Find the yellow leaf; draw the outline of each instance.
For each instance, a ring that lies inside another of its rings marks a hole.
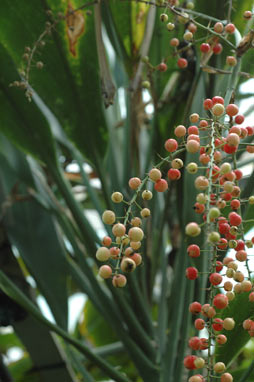
[[[76,52],[76,45],[80,36],[84,33],[85,27],[85,19],[83,13],[80,11],[72,12],[74,9],[69,1],[66,15],[66,19],[67,33],[69,44],[69,49],[73,56],[75,57],[77,53]]]

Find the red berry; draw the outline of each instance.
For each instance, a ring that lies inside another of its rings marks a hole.
[[[222,97],[218,96],[214,96],[212,99],[213,105],[218,104],[218,103],[224,105],[224,99]]]
[[[212,108],[213,107],[213,103],[211,99],[205,99],[203,103],[203,106],[205,110],[208,110]]]
[[[196,337],[191,337],[188,342],[190,348],[194,350],[199,350],[200,348],[201,342],[199,337],[195,336]]]
[[[230,23],[225,26],[225,30],[226,32],[231,34],[235,32],[235,25],[231,23]]]
[[[246,128],[247,131],[249,136],[252,136],[254,133],[254,128],[249,126],[247,127]]]
[[[220,261],[216,261],[216,272],[220,272],[223,268],[223,263]]]
[[[176,180],[180,179],[181,175],[181,172],[177,169],[172,168],[168,171],[167,175],[170,180]]]
[[[233,171],[236,177],[236,180],[240,180],[242,178],[243,174],[241,170],[236,169],[236,170]]]
[[[188,246],[187,251],[189,256],[192,257],[199,257],[200,255],[200,248],[199,246],[195,244],[192,244]]]
[[[237,242],[237,246],[235,248],[236,251],[243,250],[245,249],[245,244],[243,240],[238,240]]]
[[[219,230],[220,234],[224,234],[225,235],[229,232],[230,228],[230,225],[227,223],[223,223],[219,224]]]
[[[221,238],[218,243],[217,246],[218,248],[222,249],[226,249],[228,245],[228,243],[227,239],[223,238]],[[217,271],[217,266],[216,269]]]
[[[196,202],[194,206],[195,211],[196,213],[201,214],[205,211],[205,205],[200,203]]]
[[[194,362],[197,358],[197,356],[191,355],[187,356],[184,359],[184,365],[186,368],[191,370],[196,369],[196,367],[194,363]]]
[[[221,53],[223,49],[222,45],[219,43],[217,43],[213,48],[214,55],[215,53],[216,55]]]
[[[226,143],[223,147],[223,149],[227,154],[231,154],[237,151],[237,146],[231,146],[227,144]]]
[[[179,58],[177,62],[178,67],[182,69],[182,68],[186,68],[188,66],[188,62],[187,60],[183,58]]]
[[[199,302],[194,302],[190,304],[189,307],[189,311],[193,314],[197,314],[201,312],[202,306]]]
[[[237,199],[233,199],[230,203],[231,208],[234,210],[236,210],[240,208],[240,201]]]
[[[242,124],[243,123],[245,118],[244,117],[243,115],[237,115],[235,118],[235,123],[240,124]]]
[[[218,273],[212,273],[209,278],[210,281],[212,285],[219,285],[222,281],[222,276]]]
[[[207,53],[209,52],[211,47],[210,46],[208,43],[203,43],[200,45],[200,49],[202,53]]]
[[[242,220],[241,216],[239,215],[235,212],[230,212],[228,216],[229,220],[231,226],[239,226],[241,224]]]
[[[228,303],[228,299],[226,295],[222,294],[218,294],[214,297],[213,302],[213,304],[216,308],[221,309],[225,309],[223,308],[227,307]]]
[[[174,139],[169,139],[165,142],[164,146],[165,148],[168,152],[173,152],[177,150],[178,146],[178,144],[176,140]]]
[[[199,131],[198,127],[193,125],[194,126],[190,126],[188,129],[188,135],[194,134],[195,135],[199,135]]]
[[[162,72],[165,72],[167,69],[167,65],[163,62],[161,63],[157,66],[157,69]]]
[[[154,185],[155,190],[159,192],[163,192],[167,190],[168,188],[168,184],[166,180],[162,179],[161,179],[157,181],[156,181]]]
[[[186,277],[190,280],[195,280],[198,276],[198,270],[194,267],[190,267],[186,269]]]
[[[215,318],[213,321],[213,322],[212,326],[215,331],[221,331],[223,328],[223,320],[219,318]]]
[[[233,104],[229,104],[226,108],[226,113],[231,117],[235,116],[236,115],[237,115],[239,110],[237,105]]]
[[[195,320],[194,325],[197,330],[201,330],[204,329],[205,325],[205,321],[202,319],[199,318]]]

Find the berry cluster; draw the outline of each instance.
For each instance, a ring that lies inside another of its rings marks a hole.
[[[254,240],[244,240],[244,222],[241,216],[241,205],[245,203],[254,204],[254,196],[242,200],[239,184],[243,174],[236,164],[236,152],[242,147],[249,152],[253,145],[245,145],[244,137],[254,134],[253,127],[241,127],[245,117],[240,114],[236,104],[232,103],[225,106],[223,97],[217,96],[204,100],[204,119],[195,113],[189,116],[191,125],[187,128],[181,124],[174,129],[176,139],[172,138],[167,139],[164,146],[168,154],[158,165],[152,168],[143,180],[136,177],[129,179],[129,188],[135,192],[130,202],[124,201],[123,196],[120,192],[114,192],[111,199],[115,203],[127,202],[128,208],[124,218],[116,218],[114,211],[106,210],[102,217],[103,222],[112,226],[113,242],[110,236],[103,237],[102,246],[98,249],[96,255],[97,260],[109,263],[100,267],[99,273],[102,278],[112,278],[114,287],[124,287],[127,281],[125,274],[134,271],[136,267],[142,263],[142,257],[140,251],[144,234],[141,220],[150,217],[150,210],[137,203],[138,198],[145,203],[154,197],[148,182],[152,182],[154,190],[160,193],[167,190],[170,182],[180,180],[183,167],[189,173],[195,175],[194,184],[197,191],[196,202],[194,206],[195,212],[203,217],[203,223],[199,224],[194,221],[188,223],[185,228],[186,237],[194,238],[205,232],[205,247],[201,249],[194,241],[188,245],[187,252],[191,263],[201,256],[208,256],[209,260],[208,290],[207,303],[203,305],[196,301],[190,304],[189,311],[194,315],[201,314],[202,318],[197,318],[194,323],[195,331],[207,330],[206,339],[196,336],[189,338],[189,346],[195,353],[207,349],[208,354],[206,358],[196,355],[187,355],[184,360],[184,366],[190,370],[203,369],[203,373],[191,376],[188,382],[203,382],[219,376],[221,382],[232,382],[232,377],[222,362],[214,362],[212,348],[216,343],[221,346],[227,342],[227,336],[219,333],[222,329],[229,331],[234,329],[236,323],[232,317],[221,319],[219,315],[239,293],[249,293],[249,303],[254,301],[254,289],[248,264],[248,248],[253,247]],[[185,270],[187,279],[192,280],[207,276],[192,265]],[[187,151],[190,155],[199,153],[199,163],[192,161],[186,163],[180,158],[182,151]],[[253,321],[249,319],[243,323],[245,329],[253,336]],[[248,273],[248,278],[238,269],[238,263],[245,263]],[[223,257],[228,249],[235,249],[235,258]],[[167,176],[163,178],[160,167],[167,165]],[[138,207],[140,216],[135,213]]]

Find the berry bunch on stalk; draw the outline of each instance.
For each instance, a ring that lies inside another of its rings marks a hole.
[[[168,155],[152,168],[143,180],[135,176],[129,180],[129,187],[134,194],[130,201],[125,201],[121,192],[115,192],[111,195],[113,203],[126,203],[126,213],[124,217],[116,217],[115,212],[111,210],[105,210],[101,218],[105,224],[112,226],[112,235],[103,238],[101,247],[97,249],[96,257],[99,262],[107,262],[99,268],[99,275],[105,279],[111,278],[114,287],[124,287],[127,282],[126,274],[135,271],[136,267],[142,265],[142,241],[144,237],[142,226],[144,220],[149,218],[150,211],[147,205],[153,196],[153,192],[167,192],[170,182],[180,180],[182,168],[193,175],[193,181],[197,190],[196,202],[194,206],[195,212],[203,217],[203,223],[199,224],[194,221],[188,223],[185,228],[186,237],[193,238],[193,242],[186,248],[191,264],[200,256],[206,256],[209,260],[209,270],[205,275],[194,266],[189,267],[185,270],[188,280],[194,280],[200,277],[208,278],[207,302],[203,305],[196,301],[190,304],[189,311],[194,315],[198,315],[194,323],[197,335],[189,339],[189,347],[197,354],[185,356],[184,365],[189,370],[201,369],[200,373],[190,377],[188,382],[209,382],[219,377],[221,382],[232,382],[232,377],[222,362],[214,362],[213,356],[215,344],[222,346],[227,342],[227,336],[219,332],[223,330],[230,331],[235,327],[234,317],[219,318],[220,312],[227,307],[238,293],[249,293],[250,304],[254,302],[254,293],[248,261],[248,248],[253,247],[253,242],[244,238],[244,222],[241,216],[241,205],[245,203],[254,204],[254,195],[247,200],[241,199],[241,191],[239,184],[243,174],[237,167],[236,152],[243,149],[251,153],[254,146],[244,144],[243,139],[248,135],[254,135],[254,130],[250,127],[241,127],[245,117],[240,114],[236,104],[224,105],[224,99],[218,95],[210,99],[206,99],[203,104],[205,117],[201,118],[197,113],[190,115],[190,125],[187,129],[184,125],[177,126],[174,131],[175,137],[167,139],[164,145]],[[180,157],[184,150],[191,154],[199,153],[199,163],[194,162],[185,163]],[[249,332],[250,336],[254,336],[254,322],[250,319],[244,321],[243,326]],[[195,237],[199,236],[203,229],[205,236],[205,248],[200,248],[195,242]],[[225,257],[223,261],[217,259],[230,248],[235,250],[235,258]],[[248,274],[247,278],[238,268],[238,263],[244,263]],[[197,333],[204,329],[208,332],[203,339]],[[167,177],[162,177],[166,165]],[[207,350],[207,356],[202,356],[202,350]]]

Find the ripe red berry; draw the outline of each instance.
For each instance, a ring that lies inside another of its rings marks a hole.
[[[205,321],[202,319],[199,318],[195,320],[194,325],[197,330],[201,330],[204,329],[205,325]]]
[[[223,147],[223,149],[227,154],[231,154],[236,152],[237,150],[237,146],[231,146],[227,144],[226,143]]]
[[[231,34],[235,32],[235,25],[231,23],[230,23],[225,26],[225,30],[226,32]]]
[[[203,106],[205,110],[208,110],[212,108],[213,107],[213,103],[211,99],[205,99],[203,103]]]
[[[199,337],[195,336],[196,337],[191,337],[188,342],[190,348],[194,350],[199,350],[200,348],[201,342]]]
[[[219,285],[222,281],[223,278],[222,277],[219,273],[212,273],[209,278],[209,282],[210,281],[212,285]]]
[[[194,126],[190,126],[188,129],[188,135],[194,134],[195,135],[199,135],[199,131],[198,127],[193,125]]]
[[[217,247],[221,249],[226,249],[228,245],[228,242],[226,238],[220,238],[219,243],[218,241]],[[216,269],[217,271],[217,268]]]
[[[236,115],[237,115],[239,110],[237,105],[233,104],[228,104],[230,105],[227,105],[226,109],[226,113],[231,117],[235,116]]]
[[[221,22],[217,22],[214,26],[214,31],[217,33],[222,33],[224,28],[223,24]]]
[[[236,180],[240,180],[242,178],[243,174],[241,170],[236,169],[236,170],[233,171],[236,177]]]
[[[245,249],[245,244],[243,240],[237,240],[237,246],[235,248],[236,251],[243,250]]]
[[[201,214],[205,211],[205,205],[200,203],[196,202],[194,206],[195,211],[196,213]]]
[[[192,244],[188,246],[187,251],[189,256],[192,257],[199,257],[200,255],[200,248],[199,246],[195,244]]]
[[[194,363],[194,362],[197,358],[197,356],[191,355],[187,356],[184,359],[184,365],[186,368],[191,370],[196,369],[196,367]]]
[[[212,326],[215,331],[221,331],[223,328],[223,320],[219,318],[215,318],[213,321],[213,322]]]
[[[157,69],[162,72],[165,72],[167,69],[167,65],[163,62],[161,63],[157,66]]]
[[[194,267],[190,267],[186,269],[186,277],[190,280],[195,280],[198,276],[198,270]]]
[[[176,140],[174,139],[169,139],[165,142],[164,146],[165,148],[168,152],[173,152],[177,150],[178,146],[178,144]]]
[[[168,184],[166,180],[165,179],[161,179],[157,181],[156,181],[154,185],[155,190],[159,192],[163,192],[167,190],[168,188]]]
[[[216,272],[220,272],[223,268],[223,263],[220,261],[216,261]]]
[[[200,303],[195,301],[196,302],[191,303],[189,306],[189,311],[193,314],[197,314],[201,312],[202,306]]]
[[[218,103],[224,105],[224,99],[220,96],[214,96],[212,99],[213,105],[218,104]]]
[[[244,117],[243,115],[237,115],[235,118],[235,123],[240,124],[242,124],[243,123],[245,118]]]
[[[168,171],[167,175],[170,180],[176,180],[180,179],[181,175],[181,172],[177,169],[172,168]]]
[[[241,216],[239,215],[235,212],[231,212],[230,214],[229,212],[228,218],[231,226],[239,226],[241,224],[242,220]]]
[[[209,52],[211,47],[210,46],[208,43],[202,43],[200,46],[200,51],[203,53],[207,53]]]
[[[184,58],[179,58],[177,62],[178,67],[182,69],[187,67],[188,65],[188,61]]]
[[[215,53],[216,55],[221,53],[223,49],[222,45],[219,43],[217,43],[213,48],[214,55]]]
[[[213,305],[217,308],[220,309],[224,309],[228,304],[228,300],[227,296],[226,296],[223,294],[218,294],[214,297],[213,301]]]
[[[246,129],[248,133],[249,136],[252,136],[254,133],[254,128],[249,126],[247,126]]]
[[[240,201],[237,199],[233,199],[232,201],[231,199],[230,205],[233,210],[236,210],[240,208]]]

